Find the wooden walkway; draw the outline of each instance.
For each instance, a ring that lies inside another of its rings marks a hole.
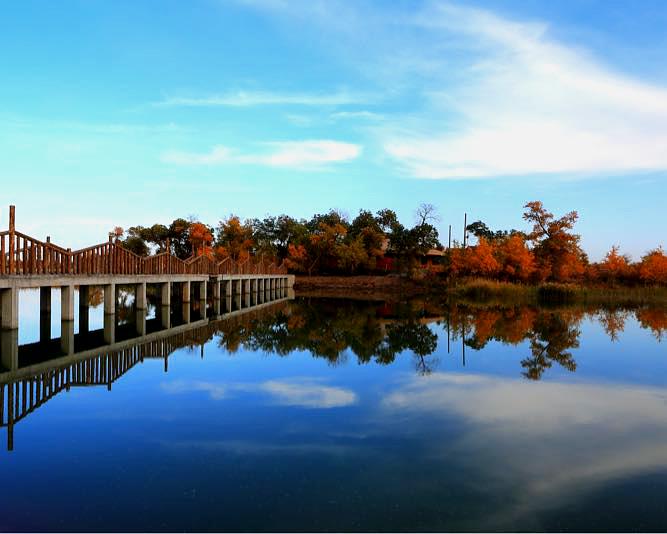
[[[175,287],[184,302],[190,302],[192,291],[195,299],[205,301],[210,294],[215,301],[233,295],[249,294],[293,287],[295,275],[289,275],[284,264],[278,265],[273,261],[252,258],[238,263],[228,259],[218,262],[206,256],[192,257],[184,261],[168,252],[146,257],[139,256],[112,241],[74,251],[52,244],[49,237],[42,242],[15,230],[15,208],[10,205],[9,230],[0,233],[0,328],[7,330],[17,329],[19,321],[19,289],[40,288],[41,312],[51,313],[51,288],[58,288],[61,292],[61,321],[74,320],[74,295],[77,288],[80,293],[90,286],[102,287],[104,291],[104,314],[114,314],[117,286],[135,286],[135,302],[139,309],[146,309],[146,284],[160,286],[160,305],[169,307]]]
[[[287,270],[284,264],[277,265],[274,261],[252,258],[239,262],[228,259],[216,261],[206,256],[193,257],[183,260],[175,256],[169,251],[152,256],[144,257],[137,255],[114,242],[111,237],[107,242],[72,251],[51,242],[49,237],[42,241],[17,231],[15,227],[15,207],[10,205],[9,229],[0,233],[0,276],[53,275],[154,275],[177,274],[214,275],[286,275]]]

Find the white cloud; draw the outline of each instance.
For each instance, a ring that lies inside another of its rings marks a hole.
[[[372,4],[313,0],[284,2],[275,0],[239,0],[289,25],[310,30],[315,37],[325,35],[329,50],[357,69],[364,80],[371,80],[383,89],[384,101],[406,103],[398,109],[382,108],[385,119],[371,134],[393,161],[414,177],[438,179],[474,178],[545,173],[586,175],[667,169],[667,86],[640,80],[612,69],[583,49],[555,39],[547,23],[510,20],[489,11],[437,0],[411,4],[408,13],[393,5],[374,9]]]
[[[554,506],[558,500],[581,499],[582,492],[593,491],[611,480],[664,470],[667,465],[667,412],[664,407],[667,397],[663,388],[638,385],[538,382],[479,375],[436,373],[426,377],[411,378],[383,399],[382,406],[398,426],[404,419],[415,420],[422,414],[450,421],[453,415],[461,417],[464,429],[453,443],[451,434],[433,442],[433,455],[451,455],[453,450],[463,450],[474,462],[486,484],[493,482],[518,492],[516,508],[503,511],[510,517],[534,512],[541,506]],[[491,517],[491,525],[501,518]],[[437,428],[437,420],[431,426]]]
[[[357,395],[349,389],[324,385],[312,380],[304,379],[291,379],[287,380],[271,380],[255,384],[239,383],[222,384],[213,382],[201,381],[176,381],[163,383],[161,387],[166,393],[179,394],[194,392],[207,392],[212,400],[221,400],[226,398],[230,392],[247,392],[254,393],[258,392],[268,394],[276,404],[309,408],[325,409],[349,406],[357,403]]]
[[[546,25],[510,21],[485,11],[438,3],[416,21],[437,40],[453,39],[468,46],[471,56],[461,83],[444,86],[427,92],[428,120],[409,128],[398,127],[384,133],[384,149],[414,175],[423,178],[457,178],[540,173],[591,173],[667,169],[667,89],[615,73],[581,51],[550,39]]]
[[[357,402],[357,396],[353,391],[343,388],[327,386],[315,383],[303,382],[293,382],[271,380],[259,385],[262,390],[274,396],[279,404],[312,408],[329,408],[342,407],[352,405]]]
[[[369,95],[355,94],[345,91],[341,91],[333,93],[283,93],[263,91],[238,91],[221,94],[196,97],[169,97],[152,105],[159,107],[214,107],[218,106],[233,107],[267,106],[271,105],[294,106],[337,106],[364,102],[371,98]]]
[[[178,394],[194,392],[207,392],[212,400],[221,400],[227,396],[228,390],[224,385],[203,381],[188,381],[178,380],[160,384],[165,393]]]
[[[179,151],[169,151],[164,153],[161,158],[163,162],[181,165],[212,165],[224,163],[231,160],[231,149],[220,145],[215,147],[208,153],[201,154]]]
[[[165,152],[161,157],[163,162],[180,165],[215,165],[228,163],[245,164],[308,170],[320,168],[329,164],[345,162],[355,159],[361,154],[362,148],[358,145],[350,143],[330,140],[305,140],[301,141],[272,142],[264,143],[268,150],[257,153],[238,153],[225,146],[216,146],[208,153],[195,153],[176,151]]]

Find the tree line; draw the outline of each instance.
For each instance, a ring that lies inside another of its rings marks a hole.
[[[310,275],[325,274],[351,275],[356,274],[398,273],[405,275],[432,275],[451,281],[474,277],[502,281],[528,283],[555,282],[588,282],[609,284],[667,284],[667,256],[661,248],[653,249],[634,262],[614,245],[601,262],[590,262],[580,244],[581,236],[574,231],[578,216],[576,210],[559,217],[548,211],[539,200],[525,204],[522,218],[529,225],[527,230],[492,230],[481,220],[466,226],[466,234],[475,239],[474,243],[454,241],[444,247],[434,224],[437,220],[436,208],[424,203],[417,209],[414,225],[403,225],[393,210],[383,209],[374,213],[363,209],[352,220],[336,210],[314,215],[309,219],[297,219],[287,215],[242,220],[235,214],[223,219],[214,227],[192,218],[177,218],[168,225],[134,226],[126,230],[115,228],[113,234],[119,244],[142,256],[168,251],[183,259],[193,256],[206,255],[217,260],[228,258],[239,261],[252,257],[271,258],[285,263],[291,272]]]

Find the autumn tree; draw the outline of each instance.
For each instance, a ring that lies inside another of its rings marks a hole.
[[[293,244],[288,244],[288,252],[285,261],[287,266],[292,272],[303,273],[307,273],[310,264],[308,260],[308,252],[305,246],[300,244],[297,245]]]
[[[335,254],[337,258],[337,264],[339,268],[349,274],[356,272],[360,267],[369,265],[369,257],[363,240],[361,236],[357,236],[356,238],[345,240],[337,245],[335,249]]]
[[[190,224],[189,233],[189,238],[193,253],[194,256],[202,256],[213,257],[212,249],[211,245],[213,240],[212,230],[204,224],[200,222],[195,222]]]
[[[526,203],[523,218],[534,225],[528,238],[533,244],[533,249],[542,277],[557,281],[565,281],[581,276],[584,272],[587,261],[586,255],[579,246],[580,236],[572,232],[578,217],[577,211],[572,211],[557,219],[554,215],[546,210],[540,200]]]
[[[309,239],[305,245],[308,252],[309,262],[307,270],[308,274],[312,274],[316,270],[327,270],[338,267],[338,259],[335,252],[340,251],[340,246],[342,245],[347,234],[347,229],[345,225],[339,222],[328,223],[323,221],[319,223],[318,229],[311,234]]]
[[[613,246],[602,261],[595,265],[595,276],[604,282],[612,284],[621,281],[625,281],[630,277],[632,269],[630,260],[628,256],[619,254],[619,246]]]
[[[109,236],[111,240],[112,239],[117,243],[119,243],[124,233],[124,229],[120,226],[116,226],[109,232]]]
[[[305,222],[297,220],[287,215],[281,215],[279,216],[268,216],[263,219],[253,219],[248,223],[252,228],[252,239],[254,243],[256,254],[261,255],[274,256],[281,260],[288,256],[289,249],[289,245],[302,243],[307,237],[308,232]]]
[[[216,249],[216,254],[220,259],[228,257],[235,261],[243,260],[248,258],[253,247],[253,228],[249,222],[241,223],[240,218],[235,215],[230,215],[227,219],[220,221],[217,230],[217,238],[215,243]]]
[[[476,246],[468,248],[465,253],[466,265],[469,274],[485,277],[495,277],[498,273],[500,269],[500,265],[494,256],[494,248],[486,238],[480,237]]]
[[[667,256],[661,248],[657,248],[644,255],[641,260],[638,267],[638,272],[640,280],[646,283],[659,284],[667,284]]]
[[[536,271],[535,258],[532,252],[527,246],[525,240],[518,232],[505,238],[496,245],[496,257],[500,265],[499,276],[505,280],[511,281],[528,282]]]

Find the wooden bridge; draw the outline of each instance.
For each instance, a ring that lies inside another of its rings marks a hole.
[[[105,345],[60,355],[40,361],[19,361],[19,351],[17,331],[1,331],[3,352],[13,354],[11,367],[0,371],[0,428],[7,428],[7,449],[11,451],[14,447],[14,426],[62,392],[68,391],[73,387],[101,386],[111,390],[112,384],[134,367],[148,359],[160,359],[164,361],[164,372],[168,372],[168,358],[178,348],[200,346],[203,358],[203,345],[219,333],[223,324],[229,321],[252,321],[267,313],[274,313],[284,307],[293,294],[291,290],[285,288],[266,293],[251,301],[237,297],[235,306],[227,302],[225,312],[207,319],[201,317],[191,323],[186,316],[187,322],[178,326],[164,325],[162,330],[145,335],[145,322],[143,327],[137,326],[137,336],[123,341],[113,341]],[[73,332],[62,331],[63,337],[73,336]],[[105,319],[105,330],[109,327]],[[73,339],[68,345],[74,346]]]
[[[2,329],[18,329],[18,291],[23,288],[41,288],[41,312],[51,314],[51,288],[61,288],[61,321],[74,320],[74,289],[101,285],[104,289],[104,309],[106,314],[113,314],[115,310],[116,285],[134,286],[136,307],[146,309],[146,284],[160,285],[161,305],[169,308],[175,285],[179,286],[178,294],[182,295],[183,302],[190,302],[192,296],[205,302],[210,294],[214,301],[235,294],[249,294],[294,286],[294,276],[287,274],[286,267],[267,260],[250,258],[240,262],[229,259],[216,261],[206,256],[192,257],[184,261],[168,252],[146,257],[136,255],[111,239],[104,243],[73,251],[51,243],[49,236],[44,242],[15,230],[15,206],[9,206],[9,229],[0,233],[0,317]]]

